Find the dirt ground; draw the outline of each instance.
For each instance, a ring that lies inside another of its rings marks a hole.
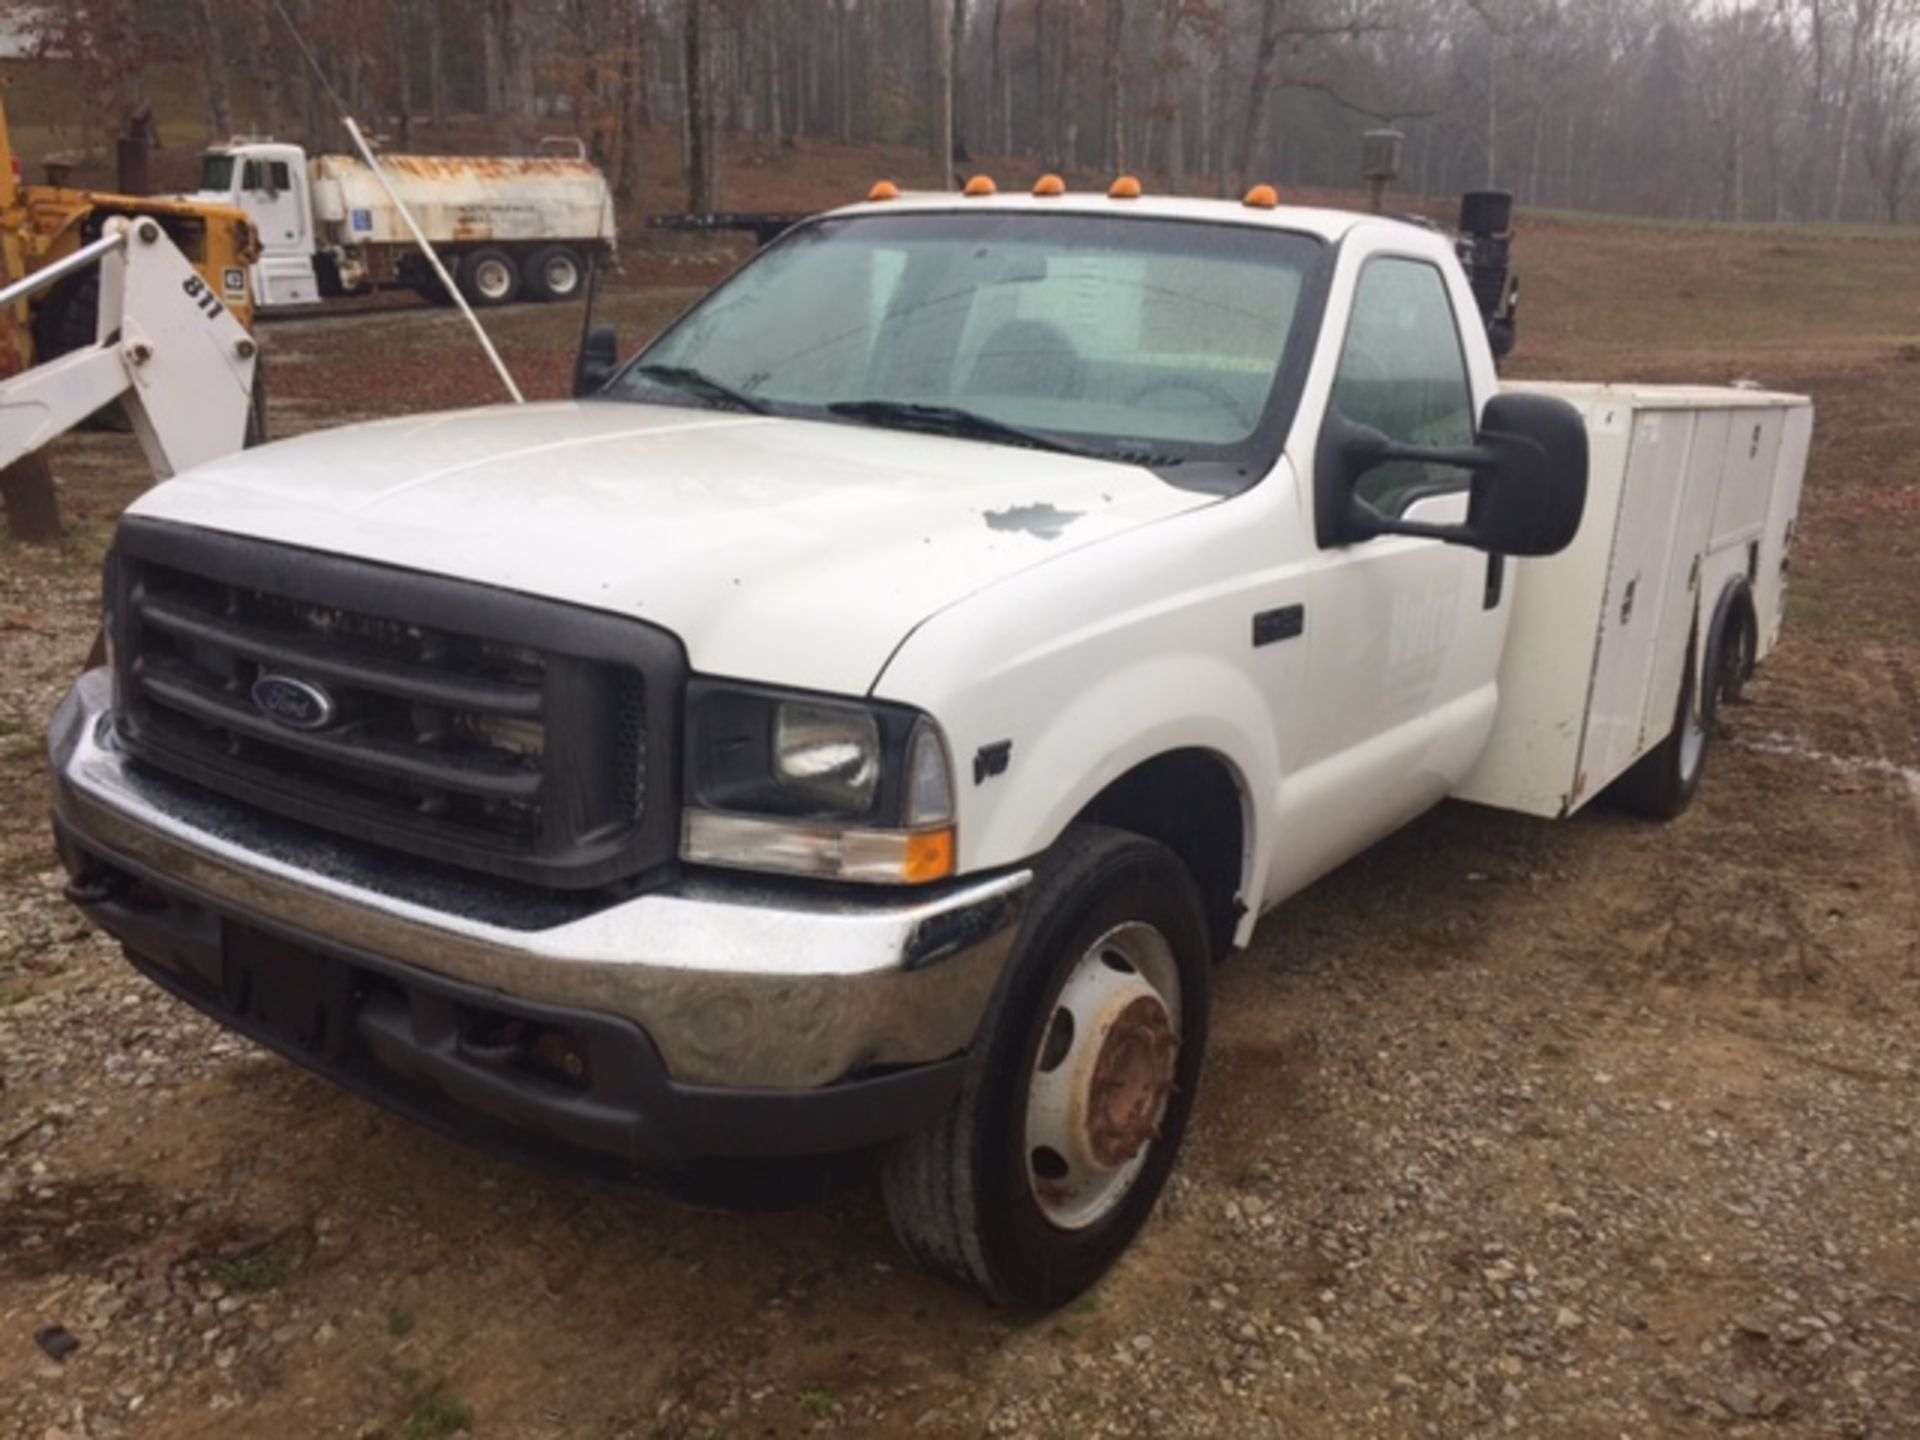
[[[1819,415],[1785,644],[1726,723],[1698,805],[1664,828],[1600,810],[1557,825],[1448,805],[1278,910],[1219,978],[1213,1051],[1179,1177],[1137,1250],[1085,1301],[1045,1319],[998,1314],[901,1263],[871,1184],[777,1215],[716,1214],[522,1171],[421,1132],[204,1023],[139,979],[59,901],[39,733],[90,642],[99,554],[142,469],[125,439],[79,436],[58,450],[73,538],[57,552],[0,551],[0,1440],[94,1436],[621,1437],[966,1436],[1920,1436],[1920,592],[1920,236],[1549,223],[1526,229],[1522,373],[1721,381],[1744,375],[1813,394]],[[444,313],[406,309],[269,325],[275,424],[280,430],[490,397],[487,372]],[[607,308],[636,342],[715,273],[710,255],[649,255]],[[563,385],[577,317],[522,308],[499,321],[506,352],[548,394]]]

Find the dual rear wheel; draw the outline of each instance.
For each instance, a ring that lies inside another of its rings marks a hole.
[[[578,297],[585,289],[586,269],[580,253],[568,245],[553,243],[517,257],[503,248],[488,245],[468,252],[460,259],[455,278],[468,302],[477,308],[505,305],[523,296],[546,303],[561,303]]]
[[[1750,612],[1739,604],[1723,603],[1715,619],[1704,654],[1699,653],[1697,630],[1690,635],[1673,724],[1666,737],[1614,783],[1613,798],[1623,809],[1652,819],[1672,820],[1691,805],[1703,777],[1721,703],[1737,703],[1755,664],[1756,639]]]

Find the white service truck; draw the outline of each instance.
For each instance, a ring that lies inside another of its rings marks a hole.
[[[1609,790],[1638,811],[1676,815],[1699,784],[1717,706],[1773,644],[1811,415],[1803,399],[1747,390],[1501,385],[1467,270],[1442,234],[1394,219],[1280,205],[1047,193],[889,197],[810,220],[775,243],[623,367],[604,330],[582,351],[579,400],[387,421],[308,435],[206,465],[142,496],[119,527],[105,587],[114,662],[80,680],[51,726],[58,841],[75,900],[157,984],[361,1094],[466,1138],[619,1178],[736,1173],[737,1162],[878,1151],[895,1228],[920,1261],[1001,1301],[1049,1307],[1087,1287],[1136,1235],[1163,1187],[1198,1095],[1213,970],[1278,902],[1450,795],[1557,817]]]
[[[568,152],[527,157],[386,155],[379,162],[388,184],[438,251],[467,300],[475,306],[502,305],[520,297],[565,302],[583,293],[589,258],[611,255],[616,237],[611,191],[602,172],[587,160],[578,142],[567,141]],[[259,253],[248,276],[255,304],[264,310],[299,307],[384,286],[408,286],[432,301],[448,298],[379,177],[364,161],[348,155],[309,155],[297,144],[237,139],[203,153],[200,187],[191,198],[235,205],[249,213],[259,237]]]

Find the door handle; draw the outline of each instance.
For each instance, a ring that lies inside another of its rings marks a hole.
[[[1637,586],[1637,576],[1628,581],[1624,592],[1619,623],[1623,626],[1629,623],[1632,614]]]

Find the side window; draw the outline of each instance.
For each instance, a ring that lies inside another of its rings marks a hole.
[[[1384,257],[1367,262],[1361,273],[1333,390],[1333,404],[1348,420],[1377,429],[1396,442],[1429,447],[1465,447],[1475,439],[1475,417],[1464,357],[1445,283],[1438,269],[1423,261]],[[1375,469],[1360,479],[1357,495],[1384,515],[1398,515],[1419,498],[1466,489],[1469,475],[1455,467],[1398,461]]]
[[[273,189],[283,193],[291,189],[290,170],[286,161],[274,161],[269,164],[270,184]]]
[[[243,163],[241,188],[246,191],[256,192],[264,189],[261,163],[255,160],[248,160]]]

